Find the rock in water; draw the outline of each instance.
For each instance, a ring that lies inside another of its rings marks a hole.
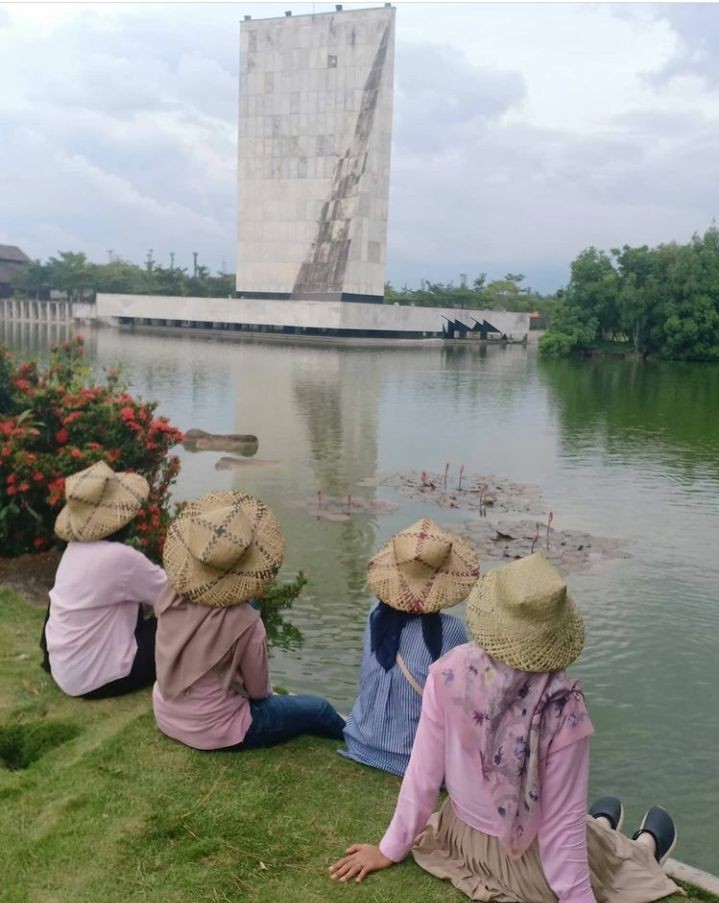
[[[222,457],[215,463],[215,470],[222,471],[235,470],[250,467],[273,467],[279,465],[278,461],[249,458]]]
[[[256,436],[249,434],[211,434],[199,429],[191,429],[185,433],[184,447],[190,451],[199,451],[203,450],[214,451],[231,451],[249,457],[257,453],[258,447],[258,440]]]

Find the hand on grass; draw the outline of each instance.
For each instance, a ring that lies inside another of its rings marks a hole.
[[[393,865],[393,861],[382,854],[378,846],[367,844],[354,844],[347,849],[345,856],[330,866],[330,876],[332,880],[346,881],[351,878],[356,876],[355,880],[360,883],[366,876],[372,872],[387,868]]]

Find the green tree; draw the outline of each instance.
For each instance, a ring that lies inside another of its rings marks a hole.
[[[94,288],[94,276],[93,267],[89,262],[84,253],[66,252],[59,252],[59,258],[51,257],[48,262],[49,278],[51,286],[66,293],[69,300],[83,300],[85,291]]]
[[[40,298],[41,293],[50,288],[50,277],[48,267],[38,259],[25,266],[17,278],[16,284],[18,289],[24,294],[28,296],[33,296],[36,300]]]

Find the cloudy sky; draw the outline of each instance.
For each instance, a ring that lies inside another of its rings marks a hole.
[[[532,287],[550,291],[567,281],[569,263],[584,247],[686,241],[695,230],[703,231],[719,213],[719,55],[719,4],[399,3],[397,17],[394,133],[387,274],[394,284],[416,286],[421,277],[457,281],[460,274],[523,272]],[[18,244],[32,257],[46,257],[60,250],[83,250],[95,261],[107,260],[108,251],[140,263],[151,247],[158,262],[191,266],[193,249],[211,270],[234,269],[238,22],[245,13],[255,17],[330,10],[334,4],[286,2],[282,4],[0,4],[0,242]]]

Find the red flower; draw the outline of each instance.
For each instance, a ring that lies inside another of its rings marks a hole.
[[[121,450],[117,449],[112,449],[114,450],[109,451],[107,455],[109,462],[113,463],[119,459],[122,454]]]
[[[75,411],[66,416],[63,420],[63,425],[67,426],[80,419],[82,416],[81,412]]]
[[[27,461],[32,462],[37,461],[38,459],[36,454],[28,452],[26,456]]]
[[[38,482],[42,482],[44,479],[44,475],[39,471],[35,471],[37,472],[34,472],[32,477],[33,481]]]
[[[68,432],[63,427],[55,434],[55,438],[58,444],[64,444],[68,442],[69,436]]]
[[[17,491],[19,492],[23,492],[28,491],[31,487],[30,488],[30,483],[26,481],[22,481],[17,487]]]
[[[88,442],[87,445],[87,449],[90,450],[98,450],[102,448],[102,447],[99,443],[92,441],[94,442]]]
[[[120,411],[120,417],[123,421],[127,422],[134,421],[135,416],[135,412],[133,408],[129,407],[123,407]]]
[[[46,544],[46,539],[42,537],[38,537],[34,539],[33,544],[36,549],[42,549]]]
[[[10,474],[7,478],[7,484],[10,485],[15,483],[17,478],[15,474]]]
[[[8,445],[4,445],[1,453],[3,458],[4,457],[8,457],[12,454],[11,447]]]
[[[70,452],[71,457],[74,458],[78,459],[84,457],[84,452],[77,448],[73,448]]]

